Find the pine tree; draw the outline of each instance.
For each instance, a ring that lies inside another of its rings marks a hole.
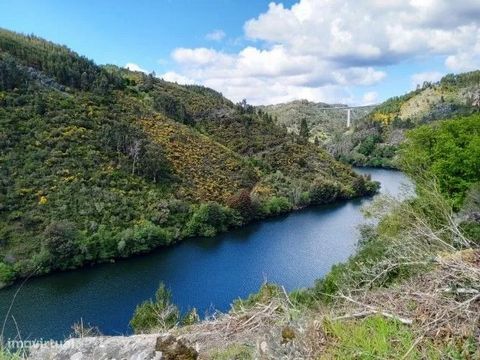
[[[304,118],[301,120],[299,133],[300,137],[305,138],[303,139],[308,139],[310,134],[310,130],[309,130],[307,122],[305,118]]]

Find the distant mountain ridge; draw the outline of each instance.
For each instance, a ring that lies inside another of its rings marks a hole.
[[[391,98],[381,104],[370,107],[352,110],[352,128],[346,129],[346,110],[330,110],[322,112],[321,107],[333,107],[334,105],[315,103],[304,100],[293,101],[288,103],[260,107],[274,118],[279,125],[286,126],[289,132],[298,133],[301,121],[305,119],[309,127],[311,141],[317,138],[319,144],[329,151],[335,158],[354,165],[367,166],[396,167],[396,151],[405,138],[405,131],[423,124],[452,117],[468,115],[480,110],[480,70],[466,73],[445,75],[440,81],[434,83],[426,82],[419,88],[404,95]]]
[[[480,70],[455,75],[451,74],[444,76],[438,83],[426,82],[415,90],[401,96],[389,99],[375,108],[372,112],[354,124],[353,132],[348,132],[343,139],[339,137],[328,146],[329,152],[337,158],[352,164],[365,165],[396,167],[396,152],[405,137],[405,132],[420,125],[446,119],[469,115],[480,110]]]
[[[286,127],[289,132],[298,133],[302,119],[306,119],[310,132],[310,139],[312,142],[316,138],[322,142],[327,141],[333,133],[346,130],[347,118],[347,111],[344,109],[335,109],[349,107],[347,104],[331,104],[319,102],[318,103],[305,100],[295,100],[290,102],[272,105],[262,106],[258,107],[272,116],[273,116],[277,124]],[[351,114],[352,123],[369,114],[374,109],[376,105],[369,106],[352,107]]]

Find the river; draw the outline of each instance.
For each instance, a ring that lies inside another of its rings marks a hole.
[[[68,272],[58,273],[28,280],[17,295],[7,324],[4,339],[15,338],[19,332],[22,339],[62,339],[70,334],[72,324],[79,321],[96,326],[106,335],[129,334],[128,323],[137,304],[152,296],[162,280],[172,291],[174,302],[184,311],[196,306],[202,316],[216,309],[226,312],[233,300],[257,291],[260,285],[266,280],[284,285],[287,290],[312,286],[315,280],[327,273],[333,264],[344,261],[354,252],[359,236],[358,225],[364,221],[359,208],[372,199],[358,199],[326,206],[312,207],[283,216],[252,224],[212,238],[196,238],[184,241],[170,248],[162,248],[150,254],[110,263]],[[369,174],[382,185],[381,192],[399,196],[403,183],[408,187],[409,181],[401,172],[382,169],[361,168],[358,172]],[[18,285],[0,291],[0,318],[2,322]]]

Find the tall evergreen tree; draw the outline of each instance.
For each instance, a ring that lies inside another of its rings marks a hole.
[[[310,132],[308,125],[308,124],[305,118],[302,118],[300,125],[299,134],[302,138],[307,139],[309,138]]]

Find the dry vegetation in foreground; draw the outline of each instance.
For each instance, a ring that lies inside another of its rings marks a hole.
[[[228,314],[217,314],[197,324],[173,329],[171,333],[197,346],[201,359],[468,359],[477,359],[480,355],[478,344],[480,317],[480,251],[476,242],[465,234],[460,225],[460,220],[434,187],[423,189],[421,197],[402,202],[387,198],[377,200],[366,212],[372,214],[389,213],[381,219],[374,235],[369,234],[356,255],[340,270],[334,270],[313,289],[288,294],[280,287],[266,283],[259,292],[248,299],[237,301]],[[371,249],[379,249],[379,244],[384,245],[380,253]]]
[[[404,283],[390,288],[348,295],[340,294],[333,296],[335,302],[330,306],[316,304],[315,308],[307,308],[297,302],[295,296],[289,295],[280,288],[273,285],[264,286],[253,304],[237,303],[229,313],[215,315],[205,321],[189,326],[172,329],[171,334],[186,341],[198,350],[200,359],[418,359],[476,359],[479,355],[476,345],[480,310],[480,252],[476,250],[465,250],[438,257],[433,271],[413,277]]]

